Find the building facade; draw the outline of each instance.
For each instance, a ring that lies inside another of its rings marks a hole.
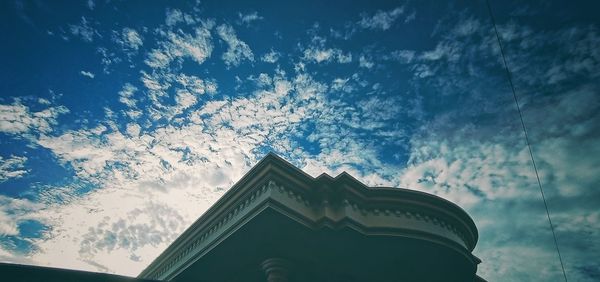
[[[273,282],[298,281],[484,281],[475,274],[480,260],[472,254],[478,238],[476,226],[466,212],[451,202],[430,194],[400,188],[368,187],[345,172],[335,177],[324,174],[313,178],[274,154],[268,154],[141,273],[138,278],[173,281],[208,281],[212,282],[239,281],[264,281]]]

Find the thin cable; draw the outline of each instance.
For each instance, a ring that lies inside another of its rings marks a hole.
[[[542,186],[539,176],[537,167],[532,150],[523,117],[518,100],[513,82],[512,81],[512,76],[507,64],[504,51],[499,34],[497,29],[495,20],[489,0],[486,0],[486,2],[490,17],[492,22],[502,58],[505,69],[507,76],[513,95],[514,100],[518,111],[520,120],[524,134],[530,156],[536,176],[541,196],[543,200],[544,205],[547,217],[552,233],[556,249],[559,259],[561,267],[565,282],[568,282],[567,277],[563,262],[554,228],[549,211],[547,203]]]

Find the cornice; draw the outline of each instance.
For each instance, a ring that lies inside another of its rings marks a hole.
[[[166,280],[170,280],[220,243],[246,223],[266,209],[273,209],[313,229],[326,227],[336,229],[347,227],[368,235],[402,236],[424,240],[443,245],[459,252],[476,265],[480,261],[470,253],[477,242],[477,230],[473,221],[460,207],[446,200],[426,193],[400,188],[375,188],[366,186],[345,172],[334,178],[326,174],[313,178],[274,154],[269,154],[254,167],[141,273],[138,277]]]

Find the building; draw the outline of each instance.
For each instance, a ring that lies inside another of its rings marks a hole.
[[[109,281],[143,281],[154,280],[169,281],[244,282],[359,281],[484,281],[475,274],[480,260],[472,254],[478,238],[476,226],[466,212],[451,202],[430,194],[401,188],[368,187],[345,172],[335,177],[324,174],[313,178],[271,152],[256,165],[161,254],[135,279],[129,280],[119,277]],[[71,281],[63,278],[55,281]]]
[[[0,263],[0,281],[11,282],[152,282],[155,280],[149,280],[110,274],[84,271],[65,269],[28,265],[24,265],[4,263]]]
[[[313,178],[274,154],[269,154],[255,166],[141,273],[138,278],[175,281],[266,281],[271,282],[298,281],[477,281],[476,270],[480,260],[471,253],[478,239],[477,227],[466,212],[451,202],[430,194],[399,188],[375,188],[366,186],[345,172],[334,178],[326,174]]]

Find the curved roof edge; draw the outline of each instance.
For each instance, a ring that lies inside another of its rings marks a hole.
[[[335,221],[338,216],[358,221],[365,215],[394,214],[410,224],[428,224],[427,228],[434,226],[448,238],[460,243],[469,254],[474,248],[478,239],[478,232],[474,222],[468,214],[457,205],[440,197],[423,192],[402,188],[378,187],[369,187],[345,172],[333,177],[324,173],[315,178],[273,153],[268,153],[186,230],[137,277],[157,278],[172,275],[164,272],[166,268],[184,267],[180,260],[190,259],[193,255],[198,256],[200,250],[191,250],[197,246],[199,237],[204,237],[233,217],[249,199],[268,194],[261,199],[266,203],[274,201],[273,194],[263,192],[272,189],[271,185],[285,184],[285,190],[279,185],[279,191],[286,195],[297,198],[306,203],[305,207],[323,210],[323,206],[334,207],[348,207],[346,212],[330,215],[325,212],[318,215],[321,219]],[[356,214],[353,218],[349,214]]]

